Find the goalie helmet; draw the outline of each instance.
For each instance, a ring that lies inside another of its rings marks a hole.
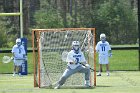
[[[16,38],[16,43],[19,47],[21,44],[21,39],[19,38],[17,40]]]
[[[73,41],[72,43],[72,47],[75,52],[78,53],[79,51],[80,45],[79,41]]]
[[[106,36],[103,32],[101,35],[100,33],[100,40],[103,42],[105,42],[106,38]]]

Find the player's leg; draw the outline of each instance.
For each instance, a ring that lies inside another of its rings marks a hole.
[[[68,67],[66,68],[68,69],[66,69],[61,77],[57,83],[56,87],[53,89],[58,89],[59,88],[64,84],[68,77],[69,77],[73,74],[77,72],[77,69],[72,69]]]
[[[13,76],[15,76],[17,72],[17,64],[16,60],[14,60],[14,64],[12,65],[14,65],[13,72]]]
[[[18,68],[18,75],[21,76],[21,65],[19,65]]]
[[[17,67],[14,63],[13,74],[13,76],[15,76]]]
[[[100,72],[103,72],[102,66],[101,64]]]
[[[110,75],[109,70],[109,64],[106,64],[106,66],[107,76],[109,76]]]
[[[101,76],[102,66],[102,62],[103,64],[104,58],[101,56],[99,56],[99,71],[97,75],[97,76]]]
[[[102,64],[99,64],[99,71],[97,75],[97,76],[101,76],[102,68]]]
[[[18,75],[21,76],[21,72],[22,60],[18,60],[18,65],[17,63],[18,67]]]
[[[90,69],[83,66],[79,66],[80,71],[78,72],[83,73],[85,73],[85,85],[86,87],[90,87],[91,86],[90,83]]]
[[[109,70],[109,66],[108,55],[105,59],[106,68],[107,76],[111,75],[110,74]]]

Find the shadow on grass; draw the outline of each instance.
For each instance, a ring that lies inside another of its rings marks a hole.
[[[113,86],[102,85],[98,85],[95,87],[111,87]]]
[[[79,86],[63,86],[59,88],[62,89],[94,89],[94,86],[89,87]],[[44,87],[41,89],[54,89],[54,87]]]

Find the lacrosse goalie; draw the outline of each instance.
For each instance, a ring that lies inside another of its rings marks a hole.
[[[69,77],[73,74],[77,73],[77,72],[86,74],[85,75],[85,85],[86,87],[90,87],[90,80],[89,82],[90,76],[90,68],[85,59],[83,52],[82,53],[80,49],[80,45],[79,41],[73,41],[72,44],[72,50],[68,53],[66,61],[67,63],[68,61],[67,66],[67,67],[63,74],[57,83],[56,87],[53,89],[59,89],[61,85],[62,86],[64,84],[68,77]],[[84,66],[82,65],[83,63],[84,65]]]
[[[109,70],[109,64],[108,57],[111,57],[112,55],[111,48],[109,44],[106,40],[106,36],[103,32],[100,36],[100,40],[102,40],[98,42],[96,46],[96,51],[99,55],[99,74],[98,72],[97,76],[101,76],[102,64],[105,64],[106,66],[107,76],[109,76],[110,75]]]
[[[12,52],[14,60],[14,70],[13,75],[14,77],[16,73],[20,76],[21,76],[21,72],[20,74],[21,70],[21,66],[23,62],[26,58],[25,53],[26,55],[23,45],[21,45],[21,40],[19,37],[17,40],[16,38],[16,43],[13,47],[11,52]]]

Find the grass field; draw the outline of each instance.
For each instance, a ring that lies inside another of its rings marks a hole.
[[[114,71],[115,70],[139,70],[139,59],[138,50],[113,50],[112,53],[113,51],[113,55],[110,59],[109,57],[110,65],[110,70]],[[12,62],[7,64],[3,64],[0,59],[0,73],[12,73],[13,69],[13,64]],[[28,53],[28,71],[29,73],[33,73],[33,64],[32,57],[32,53]],[[0,58],[1,60],[4,55],[8,55],[11,56],[11,53],[2,53],[0,54]],[[98,56],[97,58],[97,71],[98,69]],[[103,67],[104,72],[105,71],[105,67]]]
[[[107,77],[105,72],[103,72],[102,76],[101,77],[97,77],[97,86],[92,89],[86,89],[82,87],[82,89],[80,88],[72,88],[74,89],[67,88],[63,88],[58,90],[41,88],[42,89],[36,88],[34,88],[33,83],[33,76],[32,74],[28,74],[28,76],[18,77],[20,76],[12,77],[12,74],[6,74],[8,73],[12,73],[13,69],[13,63],[3,64],[0,60],[0,93],[93,93],[91,92],[96,93],[139,93],[140,91],[140,71],[138,71],[139,67],[138,51],[136,50],[130,50],[132,51],[126,50],[113,50],[113,54],[112,58],[109,59],[110,61],[111,76]],[[32,53],[28,53],[28,71],[29,73],[33,73],[33,66],[32,57]],[[8,55],[11,56],[11,53],[2,53],[1,52],[0,57],[1,60],[4,55]],[[97,58],[97,71],[98,69],[98,56]],[[138,70],[136,71],[125,71],[126,70]],[[105,71],[105,66],[103,70],[104,71]],[[122,69],[123,71],[121,71]]]
[[[0,93],[139,93],[140,91],[140,72],[138,71],[113,71],[115,72],[111,72],[111,76],[106,76],[106,73],[103,73],[101,77],[97,77],[97,86],[91,89],[87,89],[83,88],[84,89],[76,88],[71,89],[67,88],[63,88],[58,90],[51,89],[39,88],[34,88],[33,85],[33,76],[34,75],[30,74],[27,76],[20,77],[18,76],[13,77],[12,74],[0,74]]]

